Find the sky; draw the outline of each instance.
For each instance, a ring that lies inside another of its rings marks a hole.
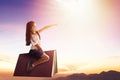
[[[41,43],[43,50],[47,51],[48,50],[56,50],[57,52],[58,66],[59,72],[69,72],[67,73],[73,72],[82,73],[80,72],[89,73],[97,73],[103,71],[112,70],[110,69],[120,71],[120,16],[120,1],[118,0],[0,0],[0,55],[0,71],[14,71],[19,54],[29,52],[30,47],[26,46],[25,45],[25,35],[26,23],[31,20],[35,21],[37,25],[37,29],[39,29],[45,26],[46,25],[57,23],[59,25],[48,29],[41,33],[41,39],[42,37]]]

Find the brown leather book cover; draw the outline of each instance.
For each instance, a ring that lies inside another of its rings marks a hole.
[[[33,58],[28,55],[28,53],[20,54],[18,59],[14,73],[14,76],[22,76],[37,77],[50,77],[54,76],[55,73],[57,73],[57,57],[56,50],[52,50],[48,51],[45,51],[45,53],[49,55],[50,59],[48,62],[41,64],[32,69],[32,71],[31,72],[27,72],[27,64],[30,60],[34,61],[37,60]]]

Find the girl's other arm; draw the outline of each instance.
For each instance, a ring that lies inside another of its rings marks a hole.
[[[39,33],[45,30],[46,30],[51,27],[56,26],[59,24],[53,24],[45,26],[39,30],[38,31]]]

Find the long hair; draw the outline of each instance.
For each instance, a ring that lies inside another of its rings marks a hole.
[[[31,38],[31,31],[33,26],[35,22],[33,21],[31,21],[27,23],[26,26],[26,46],[29,46],[31,42],[30,40]]]

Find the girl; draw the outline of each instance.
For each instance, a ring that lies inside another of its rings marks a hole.
[[[31,48],[29,52],[29,55],[32,57],[37,59],[37,61],[33,62],[29,61],[31,62],[28,62],[27,67],[27,72],[29,72],[36,66],[42,63],[49,61],[49,56],[42,50],[40,42],[41,38],[40,39],[40,34],[38,33],[40,33],[46,29],[53,26],[56,26],[56,24],[46,26],[39,30],[36,30],[36,25],[34,21],[31,21],[27,23],[26,28],[26,44],[28,47],[31,43]]]

